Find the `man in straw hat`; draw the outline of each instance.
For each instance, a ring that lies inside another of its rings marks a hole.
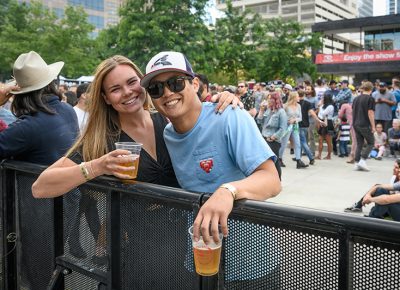
[[[46,165],[51,164],[63,156],[73,143],[79,133],[79,129],[76,115],[72,107],[60,101],[61,97],[55,86],[54,80],[60,72],[64,64],[63,62],[58,62],[48,65],[35,51],[19,55],[13,66],[13,72],[16,83],[19,88],[7,86],[0,88],[0,104],[5,103],[12,93],[14,97],[11,109],[18,118],[5,130],[0,133],[0,159],[7,158]],[[54,210],[50,202],[37,207],[33,206],[24,211],[24,222],[21,227],[29,229],[31,226],[29,221],[34,220],[43,226],[24,237],[21,245],[22,273],[23,286],[29,289],[40,289],[40,283],[47,281],[51,278],[54,259],[54,253],[45,248],[41,251],[32,251],[31,245],[37,244],[44,244],[48,238],[48,233],[54,229],[48,219]],[[35,204],[30,187],[25,186],[20,189],[20,199],[29,204]],[[29,267],[33,261],[39,261],[40,270]]]
[[[17,86],[5,86],[0,88],[0,105],[5,103],[12,94],[15,96],[12,105],[12,110],[19,120],[11,125],[4,131],[0,135],[0,158],[9,158],[47,165],[53,163],[67,151],[77,136],[79,129],[77,125],[77,119],[74,110],[69,106],[60,102],[60,97],[53,81],[57,76],[65,63],[59,62],[48,65],[37,52],[32,51],[20,55],[15,62],[13,68],[13,72]]]

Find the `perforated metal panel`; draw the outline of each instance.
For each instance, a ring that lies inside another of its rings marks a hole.
[[[375,289],[396,290],[400,289],[400,277],[399,273],[400,265],[400,252],[398,247],[394,250],[393,245],[381,243],[379,246],[368,243],[368,239],[363,241],[367,243],[355,243],[353,249],[354,253],[353,266],[353,289]]]
[[[99,282],[79,273],[75,272],[72,272],[72,273],[65,276],[65,290],[76,290],[80,289],[85,290],[98,290],[99,288]]]
[[[64,234],[66,241],[64,248],[64,255],[90,268],[96,268],[107,272],[109,265],[109,256],[107,252],[107,228],[106,224],[107,210],[107,192],[103,192],[97,189],[82,186],[70,192],[64,196]]]
[[[31,289],[37,290],[46,289],[53,272],[55,265],[54,232],[53,199],[34,199],[31,191],[31,187],[36,178],[31,176],[19,175],[17,178],[18,196],[17,205],[17,216],[19,219],[17,222],[17,228],[18,244],[17,248],[18,254],[17,258],[19,267],[18,271],[20,275],[18,284],[23,289]]]
[[[127,195],[122,195],[121,202],[121,289],[138,289],[149,290],[147,289],[178,290],[197,289],[198,285],[197,278],[194,273],[187,270],[184,264],[188,250],[188,217],[190,212],[184,209],[177,208],[158,202],[136,199]]]
[[[298,231],[235,220],[229,220],[229,227],[230,233],[226,241],[225,264],[225,279],[226,289],[338,289],[338,240],[330,236],[321,236]]]

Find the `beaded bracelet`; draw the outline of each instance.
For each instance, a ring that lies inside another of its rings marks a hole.
[[[85,162],[81,162],[79,166],[81,170],[81,172],[86,181],[89,181],[90,180],[89,173],[89,172],[85,164]]]

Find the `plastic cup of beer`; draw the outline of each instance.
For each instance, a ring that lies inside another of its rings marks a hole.
[[[199,241],[196,242],[193,238],[193,226],[189,228],[189,233],[191,237],[192,241],[194,259],[195,267],[197,274],[204,276],[211,276],[217,274],[219,270],[223,234],[219,231],[219,243],[215,243],[211,236],[211,241],[208,245],[203,241],[203,237],[201,235]]]
[[[131,162],[129,162],[121,163],[122,166],[129,167],[134,166],[135,168],[134,170],[130,171],[126,171],[120,172],[120,173],[128,175],[132,178],[130,179],[135,179],[137,176],[139,161],[140,152],[142,147],[142,144],[133,142],[117,142],[115,143],[116,149],[121,149],[126,150],[130,152],[130,156],[131,156],[135,159]]]

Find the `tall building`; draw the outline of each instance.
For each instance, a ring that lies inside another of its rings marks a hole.
[[[400,1],[398,0],[387,0],[387,14],[392,15],[392,14],[396,14],[400,13]]]
[[[358,15],[360,18],[365,17],[369,17],[373,16],[373,0],[358,0]]]
[[[248,9],[258,13],[265,19],[280,17],[284,20],[292,20],[297,21],[303,24],[306,32],[311,32],[311,26],[315,23],[321,22],[356,18],[358,14],[357,7],[357,0],[232,0],[233,7],[243,9]],[[332,39],[327,36],[323,38],[324,45],[323,52],[328,54],[328,51],[332,53],[341,52],[348,50],[348,46],[357,46],[358,40],[352,40],[351,36],[345,34],[341,34]],[[226,9],[226,0],[217,0],[217,9],[222,10]]]
[[[100,30],[110,25],[118,24],[119,19],[118,10],[123,0],[40,0],[43,4],[54,11],[58,17],[63,17],[64,13],[64,10],[67,5],[76,6],[82,6],[88,15],[88,22],[92,24],[96,27],[95,34]],[[23,0],[19,2],[25,2],[29,3],[32,0]]]

